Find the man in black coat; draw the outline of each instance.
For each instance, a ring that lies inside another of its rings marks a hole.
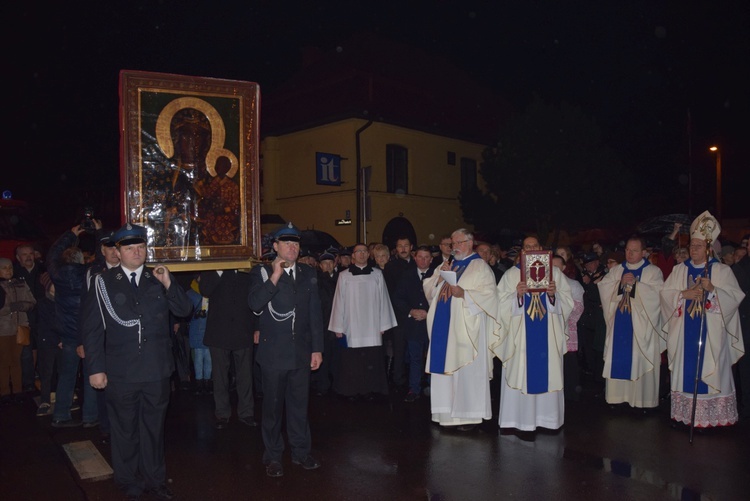
[[[263,458],[267,475],[277,477],[283,475],[282,458],[284,443],[281,433],[284,408],[286,402],[286,426],[293,463],[301,465],[306,470],[317,469],[321,464],[310,454],[311,438],[308,420],[308,409],[311,371],[320,368],[324,341],[322,313],[315,270],[306,265],[296,263],[300,248],[300,231],[290,223],[276,232],[273,246],[276,256],[272,263],[259,265],[250,271],[249,307],[260,317],[260,333],[256,359],[261,368],[264,400],[262,419],[262,435],[265,448]]]
[[[408,392],[404,400],[406,402],[413,402],[418,399],[421,392],[421,383],[422,377],[425,372],[425,361],[429,340],[426,323],[426,319],[429,308],[429,303],[425,296],[422,284],[424,279],[429,277],[433,274],[432,257],[429,247],[421,245],[417,250],[415,257],[416,266],[407,268],[403,273],[399,285],[395,288],[392,299],[398,323],[402,328],[406,343],[406,356],[408,367]]]
[[[201,295],[208,298],[209,304],[204,340],[204,344],[209,347],[212,365],[213,394],[215,406],[216,429],[225,429],[232,414],[230,398],[230,368],[233,361],[235,383],[237,395],[237,415],[240,422],[251,427],[257,426],[254,416],[253,383],[253,333],[255,329],[256,319],[249,307],[237,299],[248,297],[250,280],[248,273],[235,270],[205,271],[200,274],[199,287]]]
[[[394,312],[396,308],[393,298],[397,287],[406,270],[414,270],[416,266],[412,254],[413,245],[409,237],[403,236],[396,239],[396,253],[395,258],[388,262],[383,271],[384,276]],[[384,342],[392,347],[392,359],[388,360],[392,372],[391,377],[392,384],[397,387],[402,387],[406,384],[405,370],[406,340],[404,330],[400,321],[398,325],[384,334]]]
[[[40,277],[45,271],[44,266],[34,260],[34,247],[30,244],[22,244],[17,246],[15,252],[16,262],[14,262],[14,277],[26,282],[38,304],[45,298],[45,291],[40,281]],[[22,386],[24,392],[35,392],[35,372],[34,351],[38,349],[37,340],[39,328],[37,307],[27,313],[31,335],[31,344],[23,346],[21,355],[22,375]]]
[[[732,269],[736,277],[741,290],[746,294],[738,309],[745,349],[747,350],[750,345],[750,241],[749,239],[750,235],[747,235],[742,238],[748,253],[733,265]],[[740,412],[739,416],[741,420],[746,421],[750,420],[750,355],[746,354],[737,362],[737,373],[739,382]]]
[[[312,374],[312,389],[317,396],[323,396],[328,394],[338,376],[339,356],[339,342],[334,332],[327,330],[329,324],[338,275],[335,269],[335,255],[327,251],[318,257],[319,267],[317,274],[319,294],[321,303],[323,324],[326,328],[324,336],[324,350],[325,356],[319,369]]]
[[[111,455],[115,481],[131,499],[138,499],[144,490],[161,499],[171,499],[173,495],[166,485],[166,469],[164,455],[164,426],[171,388],[170,379],[175,367],[170,335],[170,312],[178,317],[190,316],[193,304],[165,266],[158,265],[153,269],[145,266],[147,233],[144,227],[127,224],[113,234],[121,264],[104,272],[97,277],[84,302],[81,320],[82,332],[90,385],[98,389],[106,388],[108,412],[111,425]]]

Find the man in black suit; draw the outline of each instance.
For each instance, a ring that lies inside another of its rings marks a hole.
[[[86,297],[81,318],[83,341],[91,387],[107,390],[107,404],[111,427],[112,462],[115,482],[124,490],[129,499],[138,499],[144,490],[161,499],[171,499],[174,494],[166,487],[166,469],[164,455],[164,425],[171,390],[170,377],[175,368],[170,336],[170,312],[179,318],[191,315],[192,303],[165,266],[159,265],[152,269],[144,265],[147,254],[147,229],[137,225],[127,224],[113,234],[121,264],[100,274]]]
[[[293,463],[310,470],[320,467],[320,463],[310,454],[311,440],[308,416],[311,371],[320,368],[324,343],[322,313],[315,269],[296,262],[300,251],[300,231],[290,223],[275,233],[273,247],[277,255],[271,264],[260,264],[250,271],[249,307],[259,316],[259,340],[256,359],[261,368],[264,403],[262,413],[262,435],[265,448],[263,458],[268,477],[283,476],[282,457],[284,443],[281,433],[284,408],[286,402],[286,426]]]
[[[204,344],[209,347],[212,364],[212,378],[216,420],[214,425],[216,429],[223,429],[227,427],[232,414],[230,369],[233,361],[234,374],[237,397],[237,414],[239,422],[250,427],[257,427],[254,415],[253,382],[253,334],[257,324],[256,319],[248,306],[238,302],[238,298],[248,297],[249,289],[249,273],[228,269],[229,270],[205,271],[200,274],[199,289],[201,295],[208,298],[209,304],[204,340]]]
[[[395,258],[387,263],[383,272],[394,312],[396,308],[393,298],[397,287],[406,270],[414,271],[415,265],[412,255],[413,245],[409,237],[403,236],[396,239]],[[392,358],[387,361],[391,371],[390,377],[393,385],[400,388],[406,384],[405,367],[406,344],[404,331],[401,322],[384,334],[384,343],[391,346]]]
[[[422,377],[425,372],[425,357],[429,341],[426,323],[426,319],[429,308],[429,303],[425,296],[422,284],[424,279],[432,275],[434,269],[431,265],[432,257],[429,247],[421,245],[416,252],[415,258],[416,266],[405,269],[398,285],[394,290],[393,301],[398,323],[402,328],[406,343],[406,355],[408,367],[408,392],[404,400],[406,402],[413,402],[417,400],[421,392],[421,383]]]
[[[747,253],[731,267],[736,277],[741,290],[746,294],[738,309],[741,327],[744,343],[746,350],[750,345],[750,244],[749,235],[745,235],[742,240],[747,251]],[[746,421],[750,420],[750,358],[747,354],[741,358],[737,364],[737,379],[739,383],[740,409],[739,417],[741,421]]]

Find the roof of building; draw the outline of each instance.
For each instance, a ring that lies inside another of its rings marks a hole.
[[[289,80],[263,97],[261,131],[263,136],[284,134],[349,118],[369,119],[431,133],[486,144],[496,141],[502,118],[508,117],[511,107],[489,89],[481,86],[464,71],[454,66],[446,60],[416,48],[377,38],[369,34],[360,34],[331,52],[324,53],[314,49],[306,50],[304,67]]]

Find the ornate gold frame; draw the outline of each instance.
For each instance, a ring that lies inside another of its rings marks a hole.
[[[210,269],[247,267],[261,254],[259,187],[259,118],[260,92],[257,83],[147,72],[123,70],[120,74],[121,174],[123,220],[146,226],[149,231],[149,262],[164,262],[178,264],[171,269]],[[222,168],[216,171],[220,159]]]

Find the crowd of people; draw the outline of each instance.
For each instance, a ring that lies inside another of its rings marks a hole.
[[[332,395],[351,401],[381,401],[394,394],[408,405],[428,397],[433,423],[467,433],[496,414],[498,426],[532,434],[538,428],[557,430],[564,425],[565,402],[582,399],[582,380],[588,380],[611,408],[629,407],[647,413],[668,398],[673,426],[697,428],[728,426],[750,418],[750,360],[743,356],[748,334],[750,269],[748,236],[736,247],[719,245],[721,227],[711,214],[705,211],[690,226],[687,245],[682,245],[678,223],[655,250],[637,234],[611,250],[597,244],[579,253],[564,245],[547,248],[532,234],[508,249],[478,239],[463,227],[441,238],[438,246],[415,245],[407,235],[397,238],[392,249],[380,242],[328,249],[316,255],[300,245],[301,232],[290,223],[274,233],[272,247],[252,269],[171,273],[166,265],[147,266],[147,229],[131,223],[111,232],[95,221],[97,247],[90,260],[79,247],[80,225],[60,235],[43,261],[30,244],[17,247],[15,262],[0,258],[0,391],[4,404],[27,395],[39,396],[38,417],[52,416],[52,427],[100,427],[101,439],[111,444],[114,481],[133,500],[146,492],[166,500],[174,496],[166,484],[164,424],[171,391],[191,385],[193,393],[214,399],[216,429],[228,428],[234,414],[241,425],[260,429],[264,446],[263,461],[268,477],[283,476],[282,456],[288,444],[293,464],[312,471],[322,465],[311,453],[312,437],[308,415],[309,397]],[[17,344],[19,325],[31,328],[30,345]],[[255,403],[262,397],[262,416],[256,416]]]

